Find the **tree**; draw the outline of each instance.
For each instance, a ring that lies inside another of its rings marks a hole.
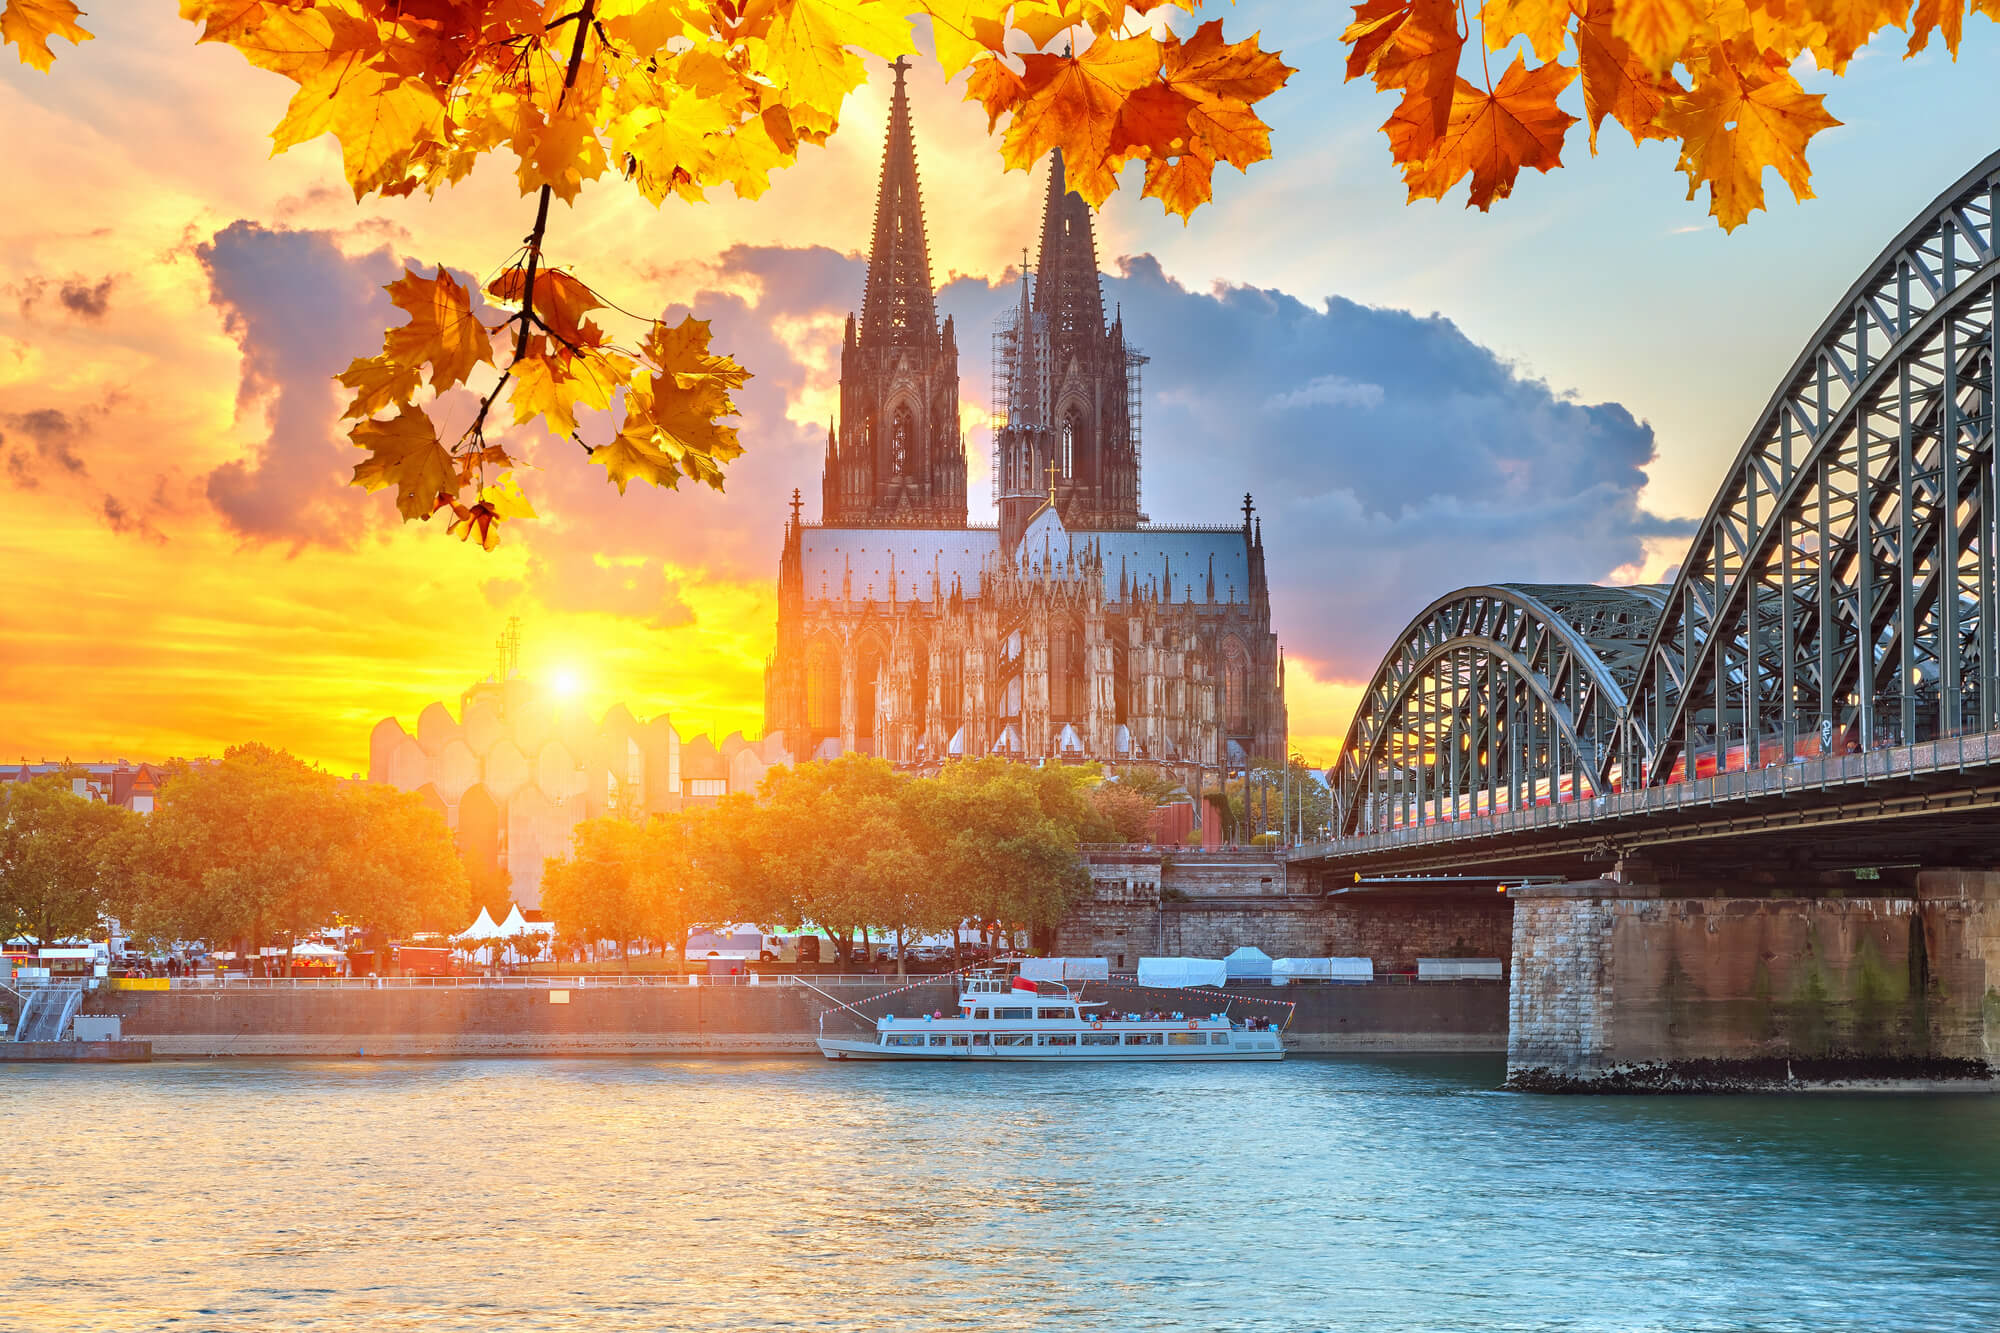
[[[528,239],[478,297],[446,271],[408,272],[388,289],[410,321],[387,331],[381,355],[357,358],[339,378],[351,391],[357,486],[392,489],[406,522],[450,510],[452,534],[493,547],[502,521],[534,513],[515,483],[515,461],[485,428],[504,390],[516,426],[538,420],[579,445],[621,491],[633,479],[673,488],[684,478],[717,487],[742,448],[727,420],[748,371],[709,350],[709,326],[690,315],[675,326],[648,319],[622,344],[602,327],[616,307],[582,280],[550,263],[545,247],[552,199],[574,206],[586,183],[616,172],[656,206],[724,186],[753,199],[804,145],[823,145],[836,130],[844,98],[867,77],[861,52],[897,60],[917,51],[911,20],[927,19],[939,62],[987,112],[1008,167],[1024,169],[1060,148],[1072,189],[1100,204],[1127,163],[1144,163],[1143,191],[1183,218],[1208,197],[1217,162],[1243,169],[1270,156],[1269,131],[1251,108],[1294,72],[1251,38],[1230,44],[1212,21],[1184,40],[1148,19],[1161,0],[574,0],[181,0],[182,16],[299,90],[272,136],[277,150],[333,134],[356,198],[431,193],[464,179],[487,154],[511,148],[521,194],[536,198]],[[0,33],[32,67],[51,68],[50,37],[87,41],[74,0],[5,0]],[[419,394],[427,382],[431,398],[478,380],[482,397],[472,422],[447,445]],[[576,409],[612,410],[617,425],[586,444]],[[489,324],[480,315],[489,307],[513,312]]]
[[[113,906],[122,848],[137,816],[122,809],[74,793],[68,772],[0,786],[0,940],[26,932],[43,946],[91,932]]]
[[[973,920],[985,927],[1044,929],[1055,926],[1087,878],[1076,852],[1079,831],[1092,817],[1075,779],[1060,768],[1037,770],[1005,759],[988,758],[949,766],[936,778],[919,783],[912,795],[923,844],[931,850],[936,879],[948,891],[956,920]]]
[[[254,950],[275,934],[290,940],[331,923],[339,908],[335,876],[336,854],[350,830],[333,778],[287,754],[257,744],[227,749],[221,762],[173,766],[167,773],[135,854],[135,916],[145,932],[163,937],[218,942],[242,939]]]
[[[1153,814],[1159,802],[1153,795],[1124,781],[1105,781],[1091,790],[1090,799],[1092,806],[1110,828],[1116,841],[1143,842],[1150,838]]]
[[[1690,200],[1706,185],[1712,217],[1730,231],[1764,205],[1763,171],[1773,167],[1798,201],[1812,197],[1805,148],[1815,134],[1841,123],[1823,109],[1823,95],[1805,93],[1792,70],[1803,55],[1836,76],[1886,26],[1908,30],[1905,58],[1925,50],[1936,34],[1956,60],[1967,7],[1963,0],[1910,0],[1858,5],[1839,0],[1797,0],[1778,6],[1739,0],[1490,0],[1473,7],[1461,0],[1362,0],[1342,38],[1351,46],[1346,73],[1402,95],[1384,130],[1412,198],[1440,198],[1469,175],[1468,205],[1485,209],[1510,194],[1523,167],[1552,171],[1576,117],[1559,109],[1555,99],[1579,78],[1591,153],[1605,119],[1617,121],[1637,143],[1655,139],[1677,144]],[[1525,48],[1494,82],[1487,55],[1519,40]],[[1992,0],[1973,0],[1974,11],[2000,18]]]
[[[375,783],[338,789],[346,825],[340,843],[333,848],[331,867],[339,910],[349,920],[387,938],[402,938],[418,930],[446,931],[460,928],[469,910],[469,879],[442,816],[419,795]]]
[[[654,817],[642,827],[640,841],[639,890],[650,905],[660,938],[671,943],[685,964],[688,940],[696,926],[731,914],[725,889],[730,871],[726,858],[733,854],[733,826],[751,800],[743,794],[726,798],[724,805]]]
[[[641,830],[631,823],[608,816],[581,821],[574,830],[570,856],[546,858],[542,883],[543,909],[566,929],[585,939],[613,940],[619,944],[624,971],[630,972],[632,943],[647,936],[658,937],[659,914],[641,870]]]

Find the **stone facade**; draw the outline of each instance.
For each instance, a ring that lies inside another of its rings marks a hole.
[[[1707,896],[1682,885],[1648,886],[1602,881],[1516,891],[1509,1055],[1510,1072],[1544,1071],[1582,1079],[1637,1065],[1847,1057],[1892,1061],[1934,1058],[1992,1061],[2000,1037],[2000,874],[1948,870],[1920,872],[1907,888],[1853,897],[1820,885],[1763,890],[1728,885]]]
[[[1287,896],[1284,860],[1259,853],[1173,853],[1161,854],[1090,853],[1091,896],[1074,907],[1058,930],[1056,953],[1107,957],[1115,968],[1132,969],[1140,956],[1219,957],[1247,944],[1276,957],[1367,956],[1380,973],[1411,972],[1420,957],[1509,957],[1513,909],[1507,898],[1390,896],[1325,897]]]
[[[964,441],[957,432],[957,343],[949,318],[938,327],[907,105],[897,74],[862,318],[850,321],[843,346],[840,421],[829,429],[819,524],[804,521],[796,492],[779,565],[777,633],[766,671],[765,729],[803,759],[860,751],[915,769],[979,755],[1150,763],[1199,789],[1204,773],[1283,755],[1286,735],[1281,654],[1272,631],[1261,526],[1246,495],[1240,525],[1152,526],[1138,510],[1137,356],[1116,319],[1106,326],[1088,207],[1066,187],[1059,160],[1053,167],[1043,227],[1039,282],[1031,289],[1025,272],[996,445],[997,528],[968,525]]]

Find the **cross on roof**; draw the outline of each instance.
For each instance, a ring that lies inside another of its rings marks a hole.
[[[1046,469],[1049,480],[1049,502],[1054,505],[1056,499],[1056,485],[1057,465],[1053,458],[1047,465]]]

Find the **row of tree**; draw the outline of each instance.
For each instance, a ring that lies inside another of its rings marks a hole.
[[[635,823],[611,816],[578,825],[570,854],[545,862],[542,906],[567,935],[636,944],[661,942],[681,950],[695,925],[745,920],[788,932],[813,925],[826,933],[844,962],[877,937],[902,944],[926,934],[955,933],[966,922],[993,930],[1047,932],[1089,881],[1077,852],[1080,842],[1142,838],[1156,800],[1143,781],[1098,783],[1093,771],[986,759],[952,765],[935,778],[900,775],[884,760],[852,754],[770,771],[755,795],[735,794],[715,804]]]
[[[89,935],[108,917],[118,918],[134,939],[282,947],[333,924],[356,925],[385,942],[417,931],[461,929],[470,913],[469,880],[441,814],[415,794],[377,785],[344,783],[282,751],[250,744],[230,749],[219,762],[175,765],[165,775],[151,816],[140,817],[75,791],[75,771],[0,787],[0,930],[45,941]]]

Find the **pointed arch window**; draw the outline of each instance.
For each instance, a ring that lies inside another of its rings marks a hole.
[[[1225,726],[1230,732],[1241,732],[1247,729],[1247,656],[1240,642],[1234,636],[1225,640],[1223,652],[1223,685]]]

